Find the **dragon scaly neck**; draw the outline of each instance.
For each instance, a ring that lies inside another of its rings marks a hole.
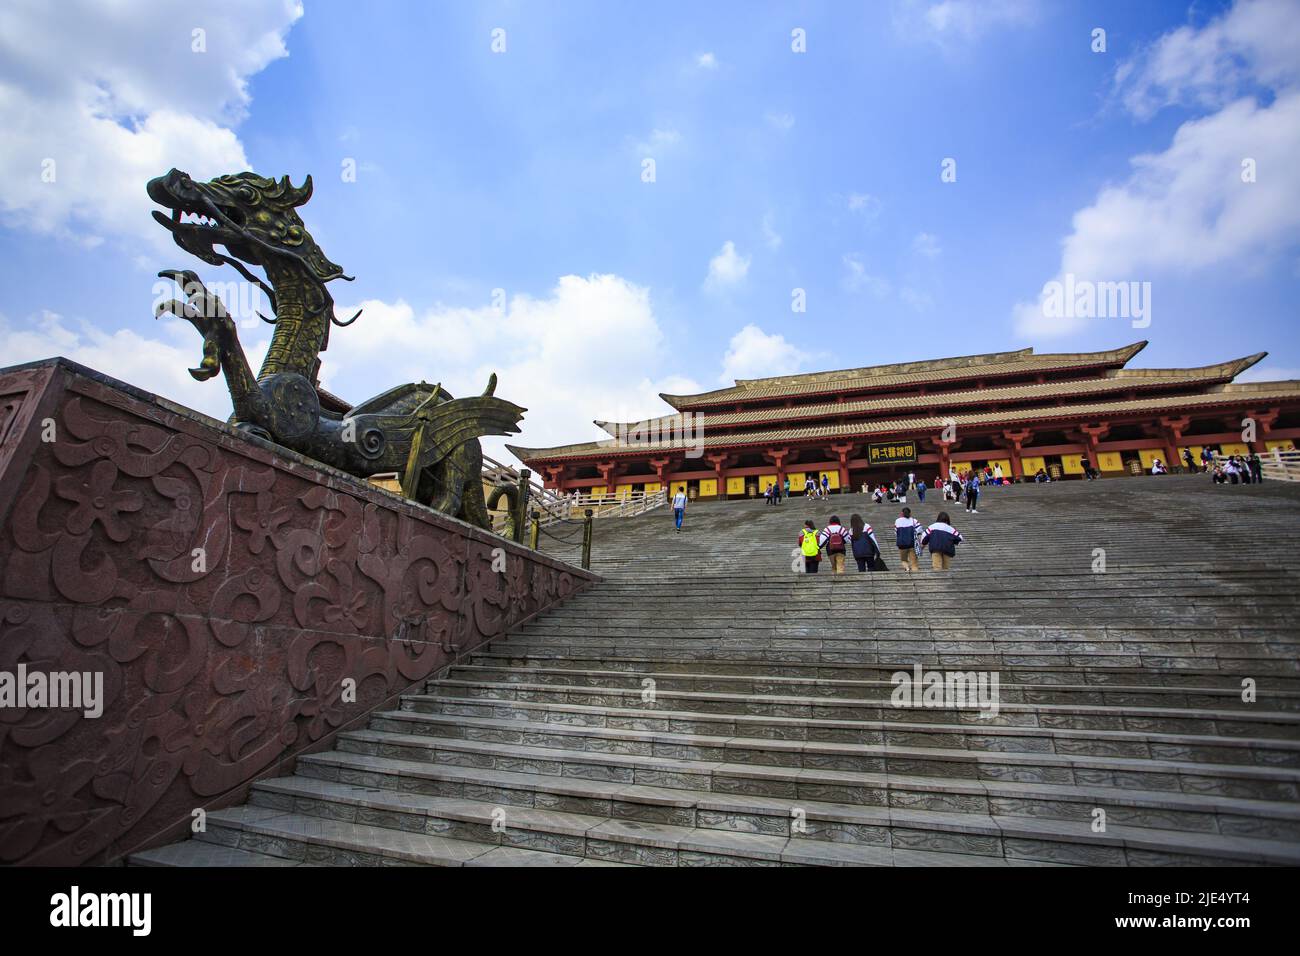
[[[274,259],[265,266],[268,280],[275,293],[276,308],[275,329],[268,351],[258,376],[259,381],[277,373],[290,372],[302,375],[314,384],[317,382],[318,356],[327,346],[330,319],[333,314],[333,302],[324,285],[296,260]]]

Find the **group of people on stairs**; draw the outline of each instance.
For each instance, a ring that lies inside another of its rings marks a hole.
[[[848,528],[841,524],[838,516],[831,516],[829,523],[819,531],[813,521],[807,520],[800,532],[798,542],[805,573],[818,573],[821,560],[829,560],[832,573],[844,574],[847,555],[851,553],[860,572],[888,570],[881,553],[881,548],[872,528],[857,514],[852,514]],[[949,571],[958,544],[963,542],[963,537],[951,524],[948,512],[940,512],[933,524],[925,528],[912,514],[910,508],[904,508],[894,525],[895,545],[898,550],[902,570],[908,572],[919,571],[919,557],[922,550],[929,548],[933,570]]]

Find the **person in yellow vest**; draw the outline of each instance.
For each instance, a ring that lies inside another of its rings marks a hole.
[[[817,573],[820,560],[820,542],[814,521],[806,520],[804,528],[800,531],[799,544],[804,560],[805,573]]]

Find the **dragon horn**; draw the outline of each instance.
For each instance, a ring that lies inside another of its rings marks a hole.
[[[483,393],[483,397],[488,397],[493,396],[497,385],[497,376],[494,371],[490,376],[487,387]]]

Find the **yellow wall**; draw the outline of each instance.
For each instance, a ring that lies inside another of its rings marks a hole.
[[[1186,446],[1186,450],[1190,450],[1192,454],[1193,460],[1198,468],[1201,466],[1200,456],[1204,446]],[[1180,457],[1184,449],[1180,448]],[[1186,462],[1180,461],[1180,464],[1185,465]]]
[[[996,470],[997,466],[1001,465],[1004,477],[1010,477],[1012,473],[1011,463],[1009,459],[992,459],[987,462],[987,466],[991,469]]]
[[[1060,456],[1063,471],[1068,474],[1082,474],[1083,470],[1081,461],[1082,456],[1078,454],[1064,454]]]
[[[647,482],[645,485],[645,493],[650,494],[659,492],[663,489],[661,483],[657,482]]]
[[[788,472],[786,477],[790,480],[791,491],[802,491],[805,485],[806,477],[805,473],[801,472]],[[766,485],[760,484],[760,490]]]
[[[775,485],[777,481],[777,475],[773,474],[769,475],[760,475],[758,481],[758,492],[760,495],[765,492],[769,484]],[[793,489],[793,481],[792,486]]]
[[[837,489],[840,487],[839,482],[839,473],[837,469],[833,469],[824,473],[829,480],[828,489]]]
[[[1171,464],[1166,461],[1167,455],[1166,451],[1161,448],[1152,448],[1138,450],[1143,469],[1149,471],[1155,458],[1159,458],[1167,467]]]
[[[699,491],[698,493],[700,497],[716,497],[717,493],[717,487],[718,483],[716,479],[701,479],[699,483]]]
[[[1250,451],[1247,445],[1243,443],[1223,443],[1220,447],[1222,455],[1249,455]]]
[[[634,487],[633,485],[618,485],[615,490],[615,494],[621,499],[626,499],[633,493]]]
[[[1295,442],[1291,439],[1272,439],[1265,441],[1266,448],[1270,451],[1274,449],[1279,449],[1283,451],[1295,450]]]
[[[1103,452],[1098,454],[1098,462],[1097,467],[1103,471],[1122,471],[1124,466],[1122,454],[1117,452]]]
[[[1027,477],[1031,477],[1035,475],[1040,468],[1046,469],[1045,459],[1040,456],[1025,456],[1021,458],[1023,475]]]
[[[687,489],[688,482],[684,481],[675,481],[671,483],[671,492],[674,496],[679,491],[686,491]]]
[[[594,497],[599,497],[604,495],[607,491],[606,486],[596,486],[591,488],[589,494]]]
[[[736,494],[741,495],[745,495],[745,485],[746,479],[743,477],[728,477],[726,480],[726,494],[731,495]]]

